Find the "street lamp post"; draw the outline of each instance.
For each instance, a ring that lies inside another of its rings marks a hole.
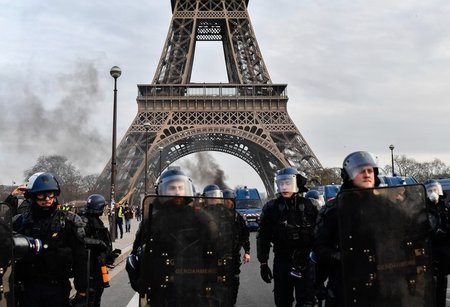
[[[391,156],[392,172],[392,176],[395,176],[394,167],[394,160],[393,151],[395,147],[393,147],[395,146],[391,144],[389,147],[389,148],[391,151]]]
[[[145,129],[146,133],[145,134],[146,143],[145,150],[145,157],[144,168],[145,166],[144,175],[144,192],[146,196],[147,194],[147,181],[148,163],[148,132],[150,128],[151,124],[149,122],[145,122],[143,125]]]
[[[116,122],[117,114],[117,80],[121,75],[121,69],[117,66],[113,66],[110,71],[110,75],[114,78],[114,91],[113,114],[113,121],[112,144],[111,171],[111,193],[110,197],[111,211],[110,210],[111,218],[110,231],[111,239],[114,243],[116,236],[116,229],[115,206],[115,190],[116,168],[116,130],[117,126]]]

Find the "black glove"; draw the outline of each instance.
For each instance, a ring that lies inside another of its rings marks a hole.
[[[262,279],[267,283],[271,283],[271,281],[273,278],[273,276],[271,270],[267,264],[268,263],[265,263],[260,265],[260,274]]]
[[[74,307],[87,307],[88,305],[87,295],[83,296],[81,296],[78,292],[72,300],[71,298],[69,306]]]
[[[115,249],[105,258],[105,262],[108,267],[114,267],[114,262],[117,257],[120,256],[121,252],[121,250],[119,249]]]

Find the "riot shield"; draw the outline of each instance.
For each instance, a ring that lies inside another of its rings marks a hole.
[[[0,284],[0,307],[7,307],[14,306],[14,282],[13,267],[14,263],[13,258],[13,248],[12,225],[12,213],[8,204],[4,203],[0,203]]]
[[[389,307],[430,307],[434,306],[433,272],[430,252],[429,239],[430,228],[426,208],[425,191],[422,185],[406,185],[400,186],[358,190],[352,190],[342,191],[337,197],[339,230],[342,266],[343,270],[343,284],[345,306],[372,307],[378,306]]]
[[[146,196],[143,203],[143,221],[140,238],[141,254],[140,278],[145,298],[140,301],[141,306],[149,306],[153,307],[164,306],[190,306],[194,307],[211,306],[232,306],[231,297],[231,292],[233,284],[233,265],[236,260],[233,254],[233,249],[235,245],[235,221],[234,206],[227,209],[222,198]]]

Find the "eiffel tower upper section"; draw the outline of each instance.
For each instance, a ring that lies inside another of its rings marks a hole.
[[[248,0],[178,0],[172,0],[173,16],[171,26],[154,79],[152,84],[188,84],[191,78],[196,42],[201,41],[222,41],[225,59],[229,83],[234,84],[266,84],[271,83],[270,78],[256,40],[247,10]]]
[[[273,177],[277,169],[292,165],[307,174],[322,166],[287,113],[287,101],[286,84],[273,84],[259,48],[247,9],[249,0],[171,0],[173,16],[158,66],[151,85],[138,85],[138,113],[119,146],[117,158],[118,172],[117,189],[119,194],[135,187],[142,187],[143,175],[146,166],[149,176],[149,187],[155,182],[161,170],[166,167],[161,162],[168,160],[173,162],[184,156],[201,151],[216,151],[228,153],[245,161],[258,173],[269,195],[274,195]],[[228,79],[228,83],[190,83],[196,43],[200,41],[218,41],[222,43]],[[101,175],[101,181],[106,183],[110,171],[107,166]],[[144,163],[144,155],[147,150],[148,164]]]

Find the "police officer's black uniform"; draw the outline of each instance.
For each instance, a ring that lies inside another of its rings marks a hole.
[[[10,205],[12,212],[13,216],[24,213],[29,210],[30,206],[31,205],[29,200],[25,199],[19,206],[19,202],[17,197],[11,194],[3,201],[6,203]]]
[[[273,268],[273,276],[275,285],[274,290],[275,302],[276,306],[291,306],[294,299],[292,294],[295,288],[296,306],[313,306],[314,302],[314,295],[311,286],[311,278],[306,269],[306,264],[310,250],[312,246],[313,230],[318,214],[318,210],[309,199],[302,197],[296,193],[291,198],[287,199],[281,196],[274,200],[269,201],[264,207],[261,215],[260,226],[257,238],[257,257],[262,266],[268,262],[270,246],[273,242],[274,261]],[[301,269],[303,276],[299,278],[291,275],[292,270],[295,266],[295,262],[304,264]]]
[[[142,294],[148,294],[150,306],[190,306],[194,307],[209,306],[205,298],[200,296],[202,284],[202,278],[194,274],[178,274],[166,263],[173,261],[177,266],[196,267],[203,261],[208,250],[215,250],[210,246],[219,239],[217,225],[210,229],[211,217],[202,210],[189,206],[189,198],[159,197],[153,204],[153,213],[151,218],[144,217],[143,221],[138,229],[131,254],[127,259],[127,270],[132,288]],[[177,275],[176,281],[169,281],[167,286],[161,287],[167,276]],[[144,244],[149,244],[148,248],[152,251],[147,255],[143,254]],[[139,272],[141,264],[136,260],[145,262],[146,272]],[[194,262],[189,264],[188,260]],[[145,283],[145,288],[141,286]]]
[[[15,277],[19,287],[18,300],[21,307],[31,306],[36,307],[66,307],[69,302],[69,295],[71,288],[69,278],[73,277],[76,290],[80,293],[86,293],[87,279],[86,250],[83,243],[84,233],[84,225],[80,217],[76,214],[59,210],[56,206],[56,201],[49,207],[40,207],[32,195],[41,191],[55,191],[55,194],[59,194],[59,185],[52,185],[56,180],[50,173],[41,173],[29,183],[28,189],[31,205],[30,210],[13,218],[13,230],[17,233],[39,241],[40,247],[35,249],[17,262],[15,268]]]
[[[435,212],[439,218],[438,219],[438,224],[431,237],[431,242],[434,264],[434,276],[436,284],[436,307],[446,307],[447,285],[448,281],[447,276],[450,272],[450,206],[446,200],[446,196],[444,192],[443,195],[439,195],[437,203],[432,202],[427,197],[427,203],[428,209]]]
[[[90,271],[89,269],[90,279],[89,306],[100,307],[101,297],[105,287],[109,287],[109,283],[106,264],[112,264],[116,255],[113,254],[111,238],[108,230],[104,225],[100,218],[106,203],[105,199],[102,195],[94,194],[88,197],[86,208],[86,212],[82,215],[82,219],[86,224],[85,228],[86,236],[84,240],[86,245],[90,252]]]
[[[315,235],[312,259],[316,264],[315,286],[319,288],[323,287],[323,283],[328,279],[326,288],[322,292],[326,301],[326,307],[336,307],[344,306],[343,290],[342,286],[342,273],[340,260],[339,241],[338,213],[336,200],[332,199],[323,206],[320,211]],[[341,191],[343,190],[356,188],[350,178],[348,172],[351,170],[355,170],[362,165],[367,165],[373,167],[375,180],[374,185],[377,186],[381,183],[378,177],[378,167],[372,155],[366,152],[355,152],[345,157],[341,175],[344,182],[341,187]]]

